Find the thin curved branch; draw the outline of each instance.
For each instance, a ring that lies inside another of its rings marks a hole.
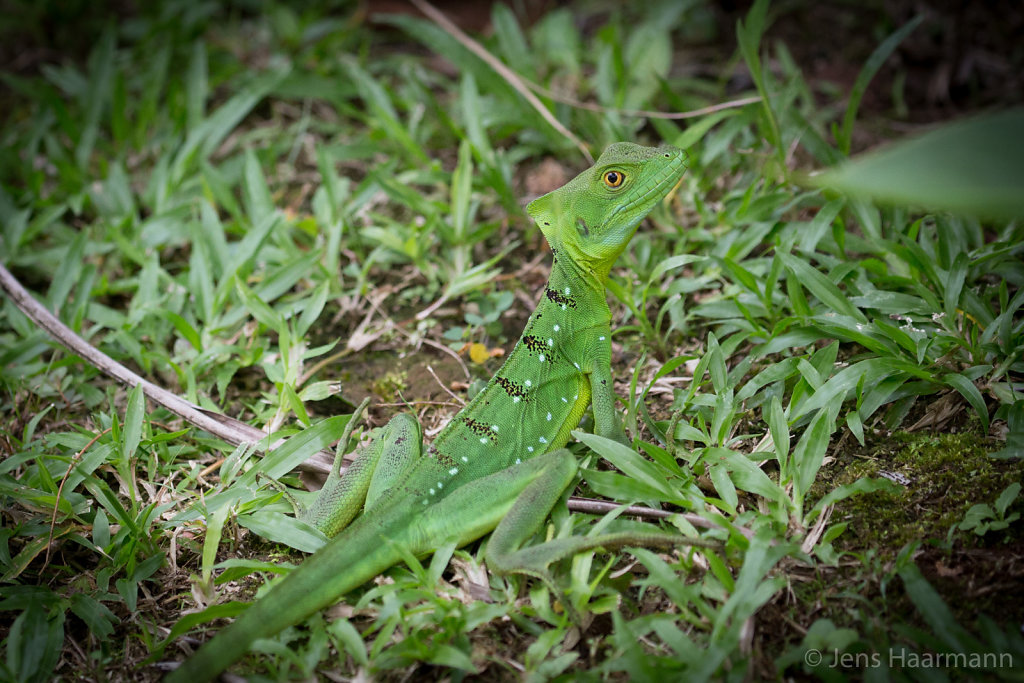
[[[29,293],[4,266],[0,264],[0,287],[26,316],[68,350],[105,374],[130,388],[141,386],[146,397],[195,426],[234,446],[244,443],[259,443],[268,436],[265,432],[239,420],[216,412],[207,410],[145,379],[90,344],[63,323],[32,297]],[[320,463],[321,458],[312,459],[300,467],[306,471],[327,474],[334,455],[325,452],[326,461]]]

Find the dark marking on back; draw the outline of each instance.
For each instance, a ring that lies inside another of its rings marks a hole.
[[[572,297],[562,294],[546,286],[545,293],[546,297],[555,303],[572,308],[576,308],[576,302]]]
[[[496,375],[494,380],[499,386],[503,388],[510,397],[517,397],[523,400],[528,400],[528,395],[526,391],[521,385],[514,381],[502,376]]]
[[[455,467],[456,462],[454,458],[440,451],[437,451],[437,459],[440,464],[447,468]]]
[[[521,338],[521,342],[532,352],[537,353],[546,353],[547,347],[541,339],[532,335],[525,335]]]
[[[488,426],[481,422],[470,417],[461,417],[460,419],[476,434],[480,436],[491,436],[491,431]]]

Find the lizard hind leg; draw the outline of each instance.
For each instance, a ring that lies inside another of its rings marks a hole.
[[[365,509],[368,510],[382,498],[384,493],[400,480],[410,467],[420,459],[422,452],[422,437],[419,422],[409,413],[400,413],[392,418],[384,428],[382,450],[372,476],[366,496]]]
[[[342,475],[338,473],[342,453],[338,453],[338,462],[314,501],[301,515],[302,520],[316,527],[328,537],[336,536],[361,512],[370,507],[395,481],[407,467],[419,457],[421,449],[420,428],[415,419],[407,414],[398,414],[383,427],[371,430],[369,438],[357,447],[354,461]]]

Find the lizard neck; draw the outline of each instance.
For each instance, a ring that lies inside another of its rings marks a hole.
[[[552,246],[553,260],[548,282],[548,291],[563,292],[567,288],[573,292],[578,304],[577,311],[598,311],[606,308],[606,285],[610,269],[594,270],[589,263],[573,258],[567,249]]]

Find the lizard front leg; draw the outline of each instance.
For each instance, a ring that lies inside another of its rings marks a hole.
[[[626,437],[616,405],[616,398],[613,387],[613,380],[611,370],[611,332],[609,326],[604,326],[594,335],[596,339],[592,363],[588,377],[591,389],[591,397],[595,423],[594,431],[597,435],[612,439],[631,447],[632,443]]]

